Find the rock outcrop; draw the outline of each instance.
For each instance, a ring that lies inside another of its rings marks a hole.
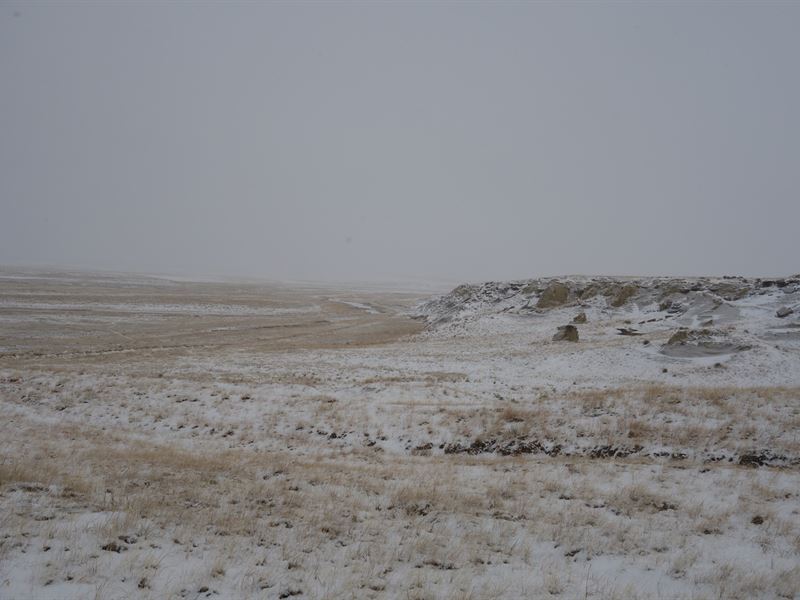
[[[632,284],[626,284],[617,292],[614,298],[610,303],[612,307],[623,307],[630,299],[636,295],[639,290],[639,286]]]
[[[541,309],[552,308],[566,304],[569,298],[570,290],[568,286],[558,281],[554,281],[543,291],[539,298],[536,306]]]
[[[605,311],[661,313],[660,319],[671,319],[685,326],[709,323],[716,327],[730,321],[739,310],[735,304],[741,301],[743,306],[765,306],[774,315],[785,317],[800,300],[800,277],[795,276],[774,280],[752,279],[726,276],[719,278],[704,277],[696,278],[657,277],[637,278],[615,277],[563,277],[460,285],[450,293],[418,305],[415,316],[434,326],[488,314],[534,315],[567,307],[592,307]],[[575,323],[582,323],[584,312],[576,317]]]

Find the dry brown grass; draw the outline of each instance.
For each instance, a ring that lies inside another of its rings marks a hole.
[[[192,545],[201,543],[213,557],[198,577],[208,585],[225,581],[236,572],[242,590],[253,590],[271,581],[268,571],[280,564],[287,577],[307,578],[320,566],[313,557],[323,548],[341,546],[345,561],[360,561],[364,568],[341,584],[352,589],[391,589],[389,566],[405,565],[424,574],[416,590],[422,595],[438,588],[434,573],[474,574],[493,563],[536,564],[525,539],[550,540],[567,551],[580,550],[582,556],[652,553],[654,545],[676,548],[675,514],[682,514],[681,535],[702,537],[727,535],[741,510],[753,510],[750,504],[783,501],[778,482],[754,482],[746,487],[752,496],[746,507],[713,508],[684,504],[681,486],[691,485],[691,479],[675,479],[681,471],[662,470],[659,481],[645,476],[638,482],[607,487],[594,462],[575,460],[561,466],[528,460],[424,457],[404,461],[340,459],[334,461],[300,460],[288,453],[264,456],[241,449],[201,454],[170,445],[157,445],[83,427],[80,439],[75,428],[64,426],[51,429],[49,442],[32,439],[36,432],[21,430],[7,437],[14,445],[25,440],[47,454],[68,439],[73,443],[71,456],[54,455],[48,469],[31,472],[32,463],[5,457],[0,490],[24,481],[40,481],[43,486],[73,482],[71,505],[106,511],[110,514],[91,533],[103,544],[130,535],[142,540],[162,538],[165,530],[193,557]],[[118,571],[152,586],[162,569],[155,555],[132,550],[120,555]],[[85,581],[96,581],[95,561],[86,554],[42,568],[42,580],[62,577],[68,572]],[[566,564],[552,561],[534,588],[562,594],[572,588]],[[235,548],[245,542],[257,548],[262,539],[266,551],[279,540],[279,563],[270,551],[238,574]],[[667,570],[675,578],[696,577],[697,549],[674,555]],[[762,510],[769,520],[772,538],[797,539],[797,524]],[[40,534],[57,542],[81,544],[75,533],[67,534],[45,521]],[[732,470],[716,484],[737,490],[753,471]],[[775,583],[763,573],[742,583],[744,589],[757,594]],[[455,535],[447,523],[452,517],[466,527]],[[728,590],[721,578],[709,578],[711,589]],[[613,480],[623,474],[610,465],[602,471]],[[58,515],[57,497],[44,496],[47,505]],[[388,534],[398,536],[388,548],[380,541]],[[476,468],[487,470],[479,480],[470,474]],[[745,577],[738,564],[730,577]],[[485,598],[488,588],[482,588],[474,597]],[[554,574],[564,574],[559,585]],[[790,569],[784,576],[797,578]],[[647,466],[637,471],[643,477]]]

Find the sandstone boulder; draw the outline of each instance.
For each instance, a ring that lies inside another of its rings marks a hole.
[[[579,342],[578,329],[573,325],[567,325],[558,327],[558,332],[552,337],[553,341],[564,341]]]
[[[668,345],[675,345],[685,343],[689,340],[689,331],[684,329],[679,330],[672,335],[667,342]]]

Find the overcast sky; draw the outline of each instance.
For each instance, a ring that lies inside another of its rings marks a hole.
[[[473,281],[561,274],[790,274],[800,270],[800,3],[369,3],[0,2],[0,264],[70,265],[113,270],[327,280],[381,280],[417,278]]]

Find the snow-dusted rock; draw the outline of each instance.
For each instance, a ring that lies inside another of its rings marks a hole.
[[[557,333],[553,336],[552,341],[564,341],[579,342],[579,336],[577,328],[573,325],[565,325],[563,326],[559,326]]]

